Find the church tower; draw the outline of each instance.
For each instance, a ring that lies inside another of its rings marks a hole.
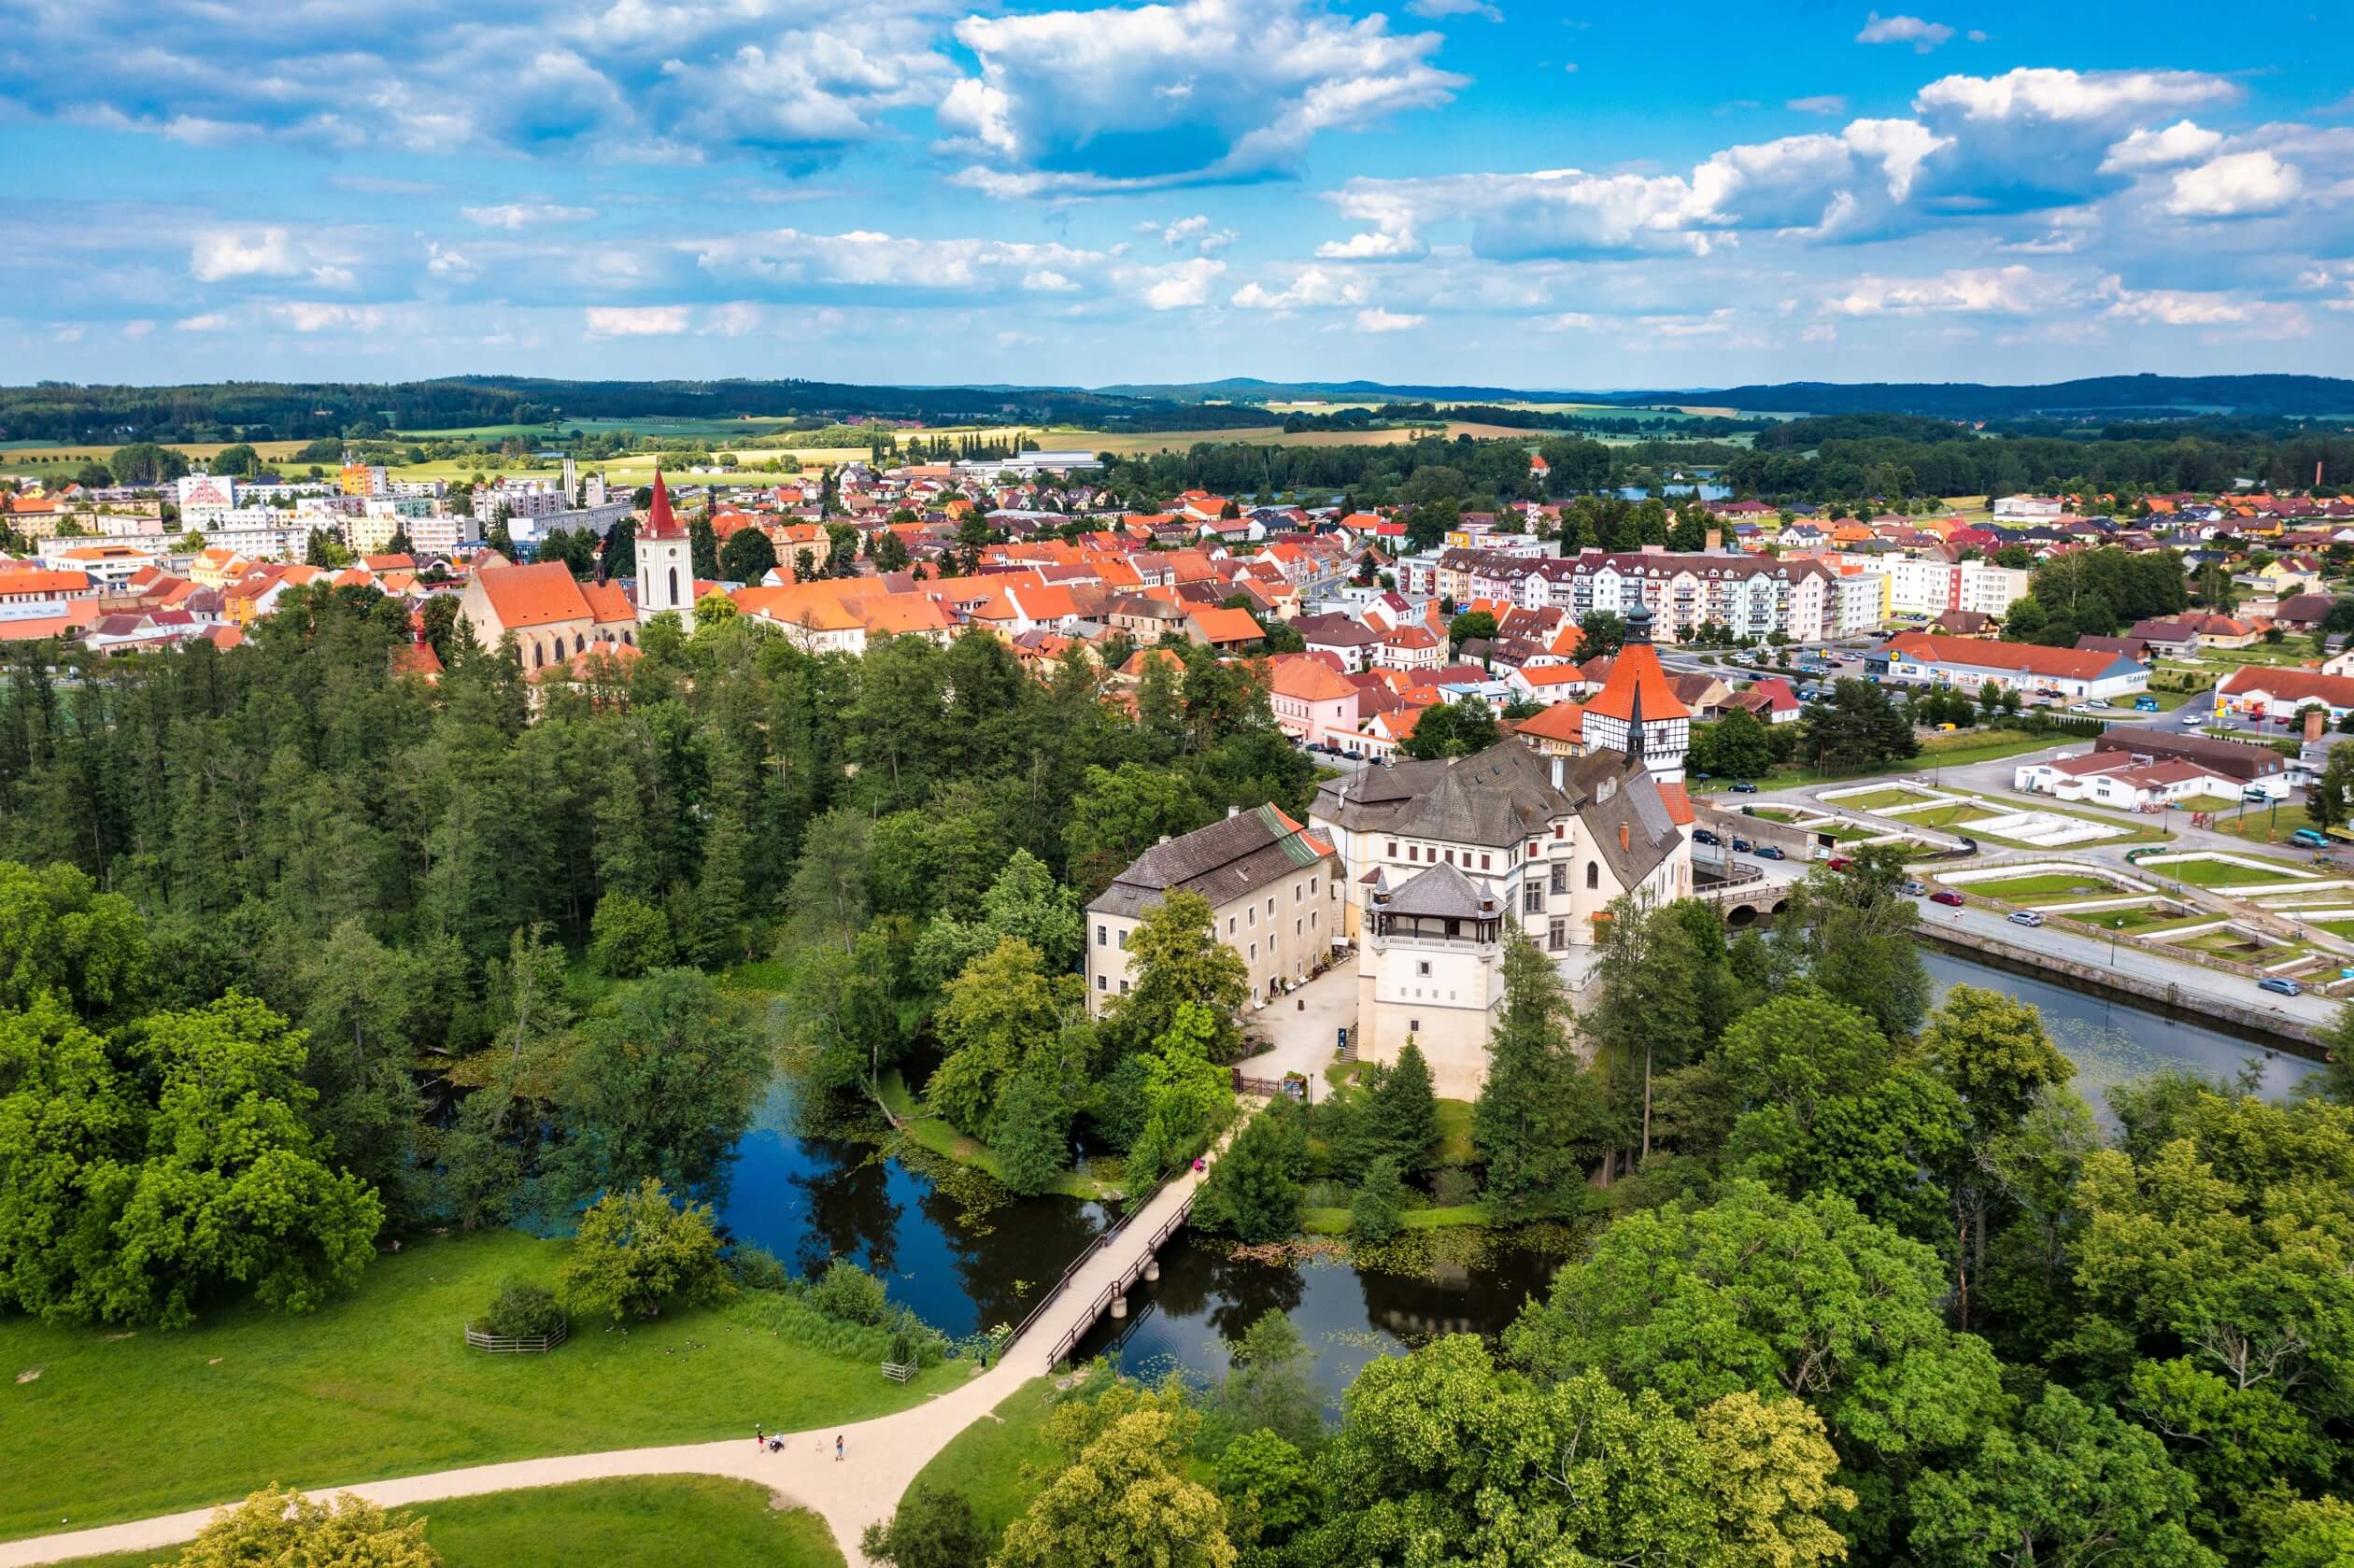
[[[1640,603],[1626,615],[1626,639],[1601,690],[1584,707],[1582,725],[1588,751],[1624,753],[1629,767],[1645,766],[1661,784],[1681,783],[1689,742],[1690,713],[1676,696],[1651,642],[1651,614]]]
[[[675,611],[690,634],[694,624],[693,600],[694,588],[691,546],[687,530],[675,520],[663,477],[657,468],[648,512],[635,539],[638,618],[642,625],[664,611]]]

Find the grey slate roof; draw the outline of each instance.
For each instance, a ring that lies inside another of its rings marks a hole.
[[[1383,911],[1393,914],[1434,918],[1500,919],[1502,907],[1493,895],[1452,863],[1434,865],[1411,877],[1379,905]]]
[[[1088,908],[1089,911],[1134,917],[1158,903],[1169,889],[1179,888],[1201,895],[1214,910],[1305,868],[1330,854],[1328,848],[1269,804],[1235,814],[1193,832],[1160,842],[1140,855]]]

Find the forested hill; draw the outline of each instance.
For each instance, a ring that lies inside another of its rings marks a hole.
[[[0,440],[110,443],[128,440],[301,439],[343,435],[354,429],[437,430],[574,419],[676,417],[810,418],[821,422],[858,417],[944,423],[1055,423],[1113,431],[1216,429],[1272,422],[1266,410],[1114,395],[1070,388],[890,387],[787,379],[747,380],[576,381],[500,376],[461,376],[417,382],[292,384],[245,382],[166,387],[84,386],[50,382],[29,387],[0,387]]]
[[[1968,383],[1857,383],[1801,382],[1742,386],[1679,396],[1742,409],[1810,414],[1891,413],[1921,415],[1953,420],[2007,419],[2035,416],[2084,416],[2234,414],[2354,419],[2354,380],[2312,375],[2248,374],[2184,377],[2144,374],[2086,378],[2053,384],[2007,386]],[[1657,401],[1659,393],[1629,393],[1612,400],[1630,403]]]

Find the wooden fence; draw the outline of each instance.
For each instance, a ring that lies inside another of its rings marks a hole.
[[[568,1325],[560,1327],[550,1335],[516,1336],[490,1335],[468,1325],[464,1329],[465,1343],[470,1349],[495,1354],[546,1353],[564,1343],[568,1336]]]

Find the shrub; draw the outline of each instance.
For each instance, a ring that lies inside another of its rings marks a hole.
[[[549,1288],[532,1281],[508,1279],[475,1325],[478,1331],[500,1336],[527,1337],[553,1335],[562,1330],[568,1321]]]
[[[842,1321],[862,1325],[878,1325],[886,1321],[890,1308],[884,1282],[844,1259],[833,1259],[823,1277],[810,1290],[810,1300],[820,1311]]]
[[[1464,1166],[1451,1165],[1439,1168],[1433,1177],[1433,1188],[1436,1204],[1442,1207],[1458,1207],[1477,1201],[1480,1185],[1475,1175]]]
[[[919,1483],[901,1500],[892,1520],[870,1526],[861,1546],[866,1556],[876,1561],[897,1563],[898,1568],[980,1568],[988,1557],[989,1543],[963,1495]]]
[[[557,1297],[571,1311],[589,1316],[609,1315],[617,1323],[628,1316],[653,1317],[672,1299],[702,1306],[723,1298],[731,1292],[708,1206],[676,1207],[659,1180],[648,1177],[635,1191],[611,1194],[587,1211],[573,1247],[559,1267]]]
[[[591,957],[603,972],[619,979],[633,979],[672,962],[674,951],[669,918],[649,901],[626,893],[612,890],[602,897],[591,918]]]
[[[751,1244],[738,1244],[730,1255],[729,1265],[738,1285],[747,1291],[782,1291],[792,1287],[792,1277],[780,1261],[766,1250]]]

